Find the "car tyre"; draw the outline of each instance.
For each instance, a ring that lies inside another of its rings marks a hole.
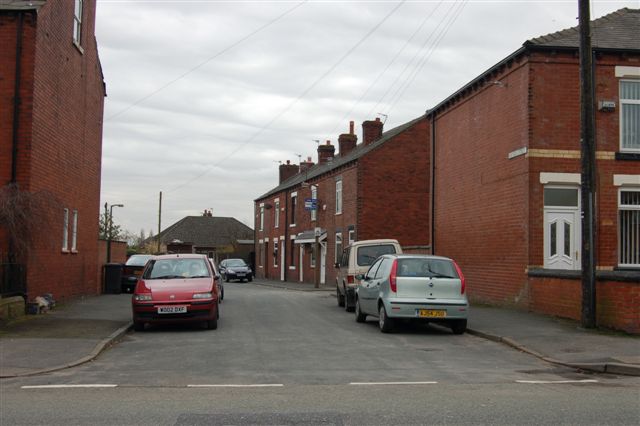
[[[133,327],[136,332],[139,332],[144,331],[145,323],[140,321],[134,321],[133,323]]]
[[[348,294],[346,287],[345,290],[345,303],[344,305],[346,312],[354,312],[355,308],[354,304],[350,304],[349,301],[350,303],[349,292]],[[353,298],[354,297],[350,298],[353,299]]]
[[[206,321],[206,327],[211,330],[216,330],[218,326],[218,317],[219,313],[217,313],[215,318],[211,320]]]
[[[394,327],[394,320],[388,317],[384,305],[380,303],[379,310],[379,327],[382,333],[388,333],[392,331]]]
[[[339,307],[344,307],[345,305],[345,296],[341,294],[338,286],[336,286],[336,294],[337,302]]]
[[[229,281],[229,276],[227,275],[225,275],[224,280],[225,278],[225,282],[229,282],[230,280]]]
[[[253,281],[253,277],[251,276],[249,276],[248,281],[248,282],[252,282]]]
[[[356,297],[355,312],[355,318],[356,322],[360,323],[364,323],[366,319],[367,315],[361,312],[359,300]]]
[[[460,320],[456,320],[452,321],[451,328],[452,332],[457,335],[462,334],[466,331],[467,327],[467,319],[464,319]]]
[[[224,288],[221,289],[221,294],[220,299],[221,301],[224,300]]]

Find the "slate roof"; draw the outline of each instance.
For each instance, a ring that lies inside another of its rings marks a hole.
[[[597,19],[591,21],[591,36],[592,47],[596,49],[627,50],[640,50],[640,9],[623,8]],[[562,48],[578,48],[580,38],[578,26],[574,27],[531,39],[524,43],[524,46],[539,47]]]
[[[317,164],[308,169],[306,172],[299,173],[290,178],[268,192],[257,198],[256,202],[287,189],[292,188],[308,180],[313,179],[358,159],[387,142],[394,137],[413,126],[421,120],[425,118],[425,114],[415,119],[383,133],[380,139],[368,145],[361,143],[345,156],[337,155],[332,161],[322,164]]]
[[[175,240],[179,240],[186,243],[192,243],[196,246],[201,247],[214,247],[225,246],[233,244],[240,240],[253,240],[255,231],[234,218],[228,217],[188,216],[163,230],[159,235],[162,242],[166,244]],[[151,239],[156,240],[157,236]]]

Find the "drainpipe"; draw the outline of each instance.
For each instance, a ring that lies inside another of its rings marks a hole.
[[[287,264],[287,260],[290,256],[288,251],[289,235],[288,236],[289,230],[289,208],[290,192],[284,191],[286,197],[284,201],[285,205],[284,235],[284,240],[282,245],[285,255],[283,260],[281,256],[281,267],[284,273],[281,272],[281,277],[284,277],[284,282],[287,282],[288,268]]]
[[[20,96],[21,82],[21,63],[22,49],[23,27],[23,20],[24,18],[22,13],[18,13],[18,20],[16,32],[16,51],[15,70],[14,93],[13,118],[12,135],[12,148],[11,171],[11,177],[10,184],[17,184],[17,166],[18,144],[19,118],[21,100]]]
[[[430,232],[431,242],[431,253],[434,254],[436,253],[435,248],[435,165],[436,159],[435,155],[436,135],[436,128],[435,113],[432,113],[431,118],[431,150],[430,173],[431,189],[430,187],[431,221],[431,228]]]

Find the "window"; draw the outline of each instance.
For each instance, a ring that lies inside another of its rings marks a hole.
[[[335,260],[334,264],[336,264],[340,262],[343,253],[342,240],[342,233],[336,233],[335,236]]]
[[[280,203],[279,199],[276,199],[274,202],[274,227],[277,228],[279,227],[279,219],[280,207]]]
[[[619,193],[619,266],[624,267],[640,267],[640,188],[635,189],[621,189]]]
[[[312,247],[312,249],[310,255],[310,266],[311,268],[315,268],[316,264],[316,248]]]
[[[558,269],[575,270],[580,269],[580,230],[579,189],[575,187],[545,186],[543,194],[544,204],[544,267],[551,269]]]
[[[291,227],[295,226],[296,222],[296,217],[297,197],[297,193],[292,193],[291,196],[291,216],[290,225]]]
[[[265,256],[264,250],[263,246],[264,242],[263,240],[259,240],[258,248],[258,252],[259,264],[260,268],[262,268],[264,264]]]
[[[73,40],[77,45],[81,45],[81,30],[82,24],[83,4],[83,0],[75,0],[74,15],[73,39]]]
[[[265,210],[264,203],[261,203],[259,206],[259,230],[262,231],[263,231],[264,227],[264,218]]]
[[[279,243],[277,239],[274,239],[273,244],[273,265],[274,267],[278,267],[278,259],[279,255],[278,250],[278,245]]]
[[[78,211],[73,209],[72,230],[71,249],[72,253],[77,251],[77,235],[78,215]]]
[[[336,214],[341,214],[342,212],[342,180],[340,179],[336,181]]]
[[[355,241],[355,230],[352,229],[348,231],[348,244],[350,245],[354,243]]]
[[[316,200],[315,204],[316,208],[310,210],[311,220],[312,221],[318,220],[317,219],[317,186],[313,185],[315,186],[311,186],[311,198],[312,200]]]
[[[620,83],[620,128],[621,150],[626,151],[640,152],[640,80],[622,80]]]
[[[68,251],[68,241],[69,219],[69,209],[65,208],[63,211],[63,231],[62,250],[64,251]]]

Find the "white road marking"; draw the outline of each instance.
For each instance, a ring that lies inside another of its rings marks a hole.
[[[552,381],[537,380],[535,381],[519,380],[515,381],[518,383],[529,384],[561,384],[584,383],[598,383],[598,380],[588,379],[584,379],[586,380],[568,380]]]
[[[351,385],[358,386],[381,385],[427,385],[436,384],[439,382],[431,381],[426,381],[422,382],[354,382],[348,383]]]
[[[189,388],[251,388],[272,387],[283,387],[283,384],[250,384],[246,385],[238,384],[191,384],[186,386]]]
[[[21,389],[51,389],[74,388],[114,388],[118,386],[117,384],[78,384],[74,385],[42,385],[26,386],[22,386]]]

